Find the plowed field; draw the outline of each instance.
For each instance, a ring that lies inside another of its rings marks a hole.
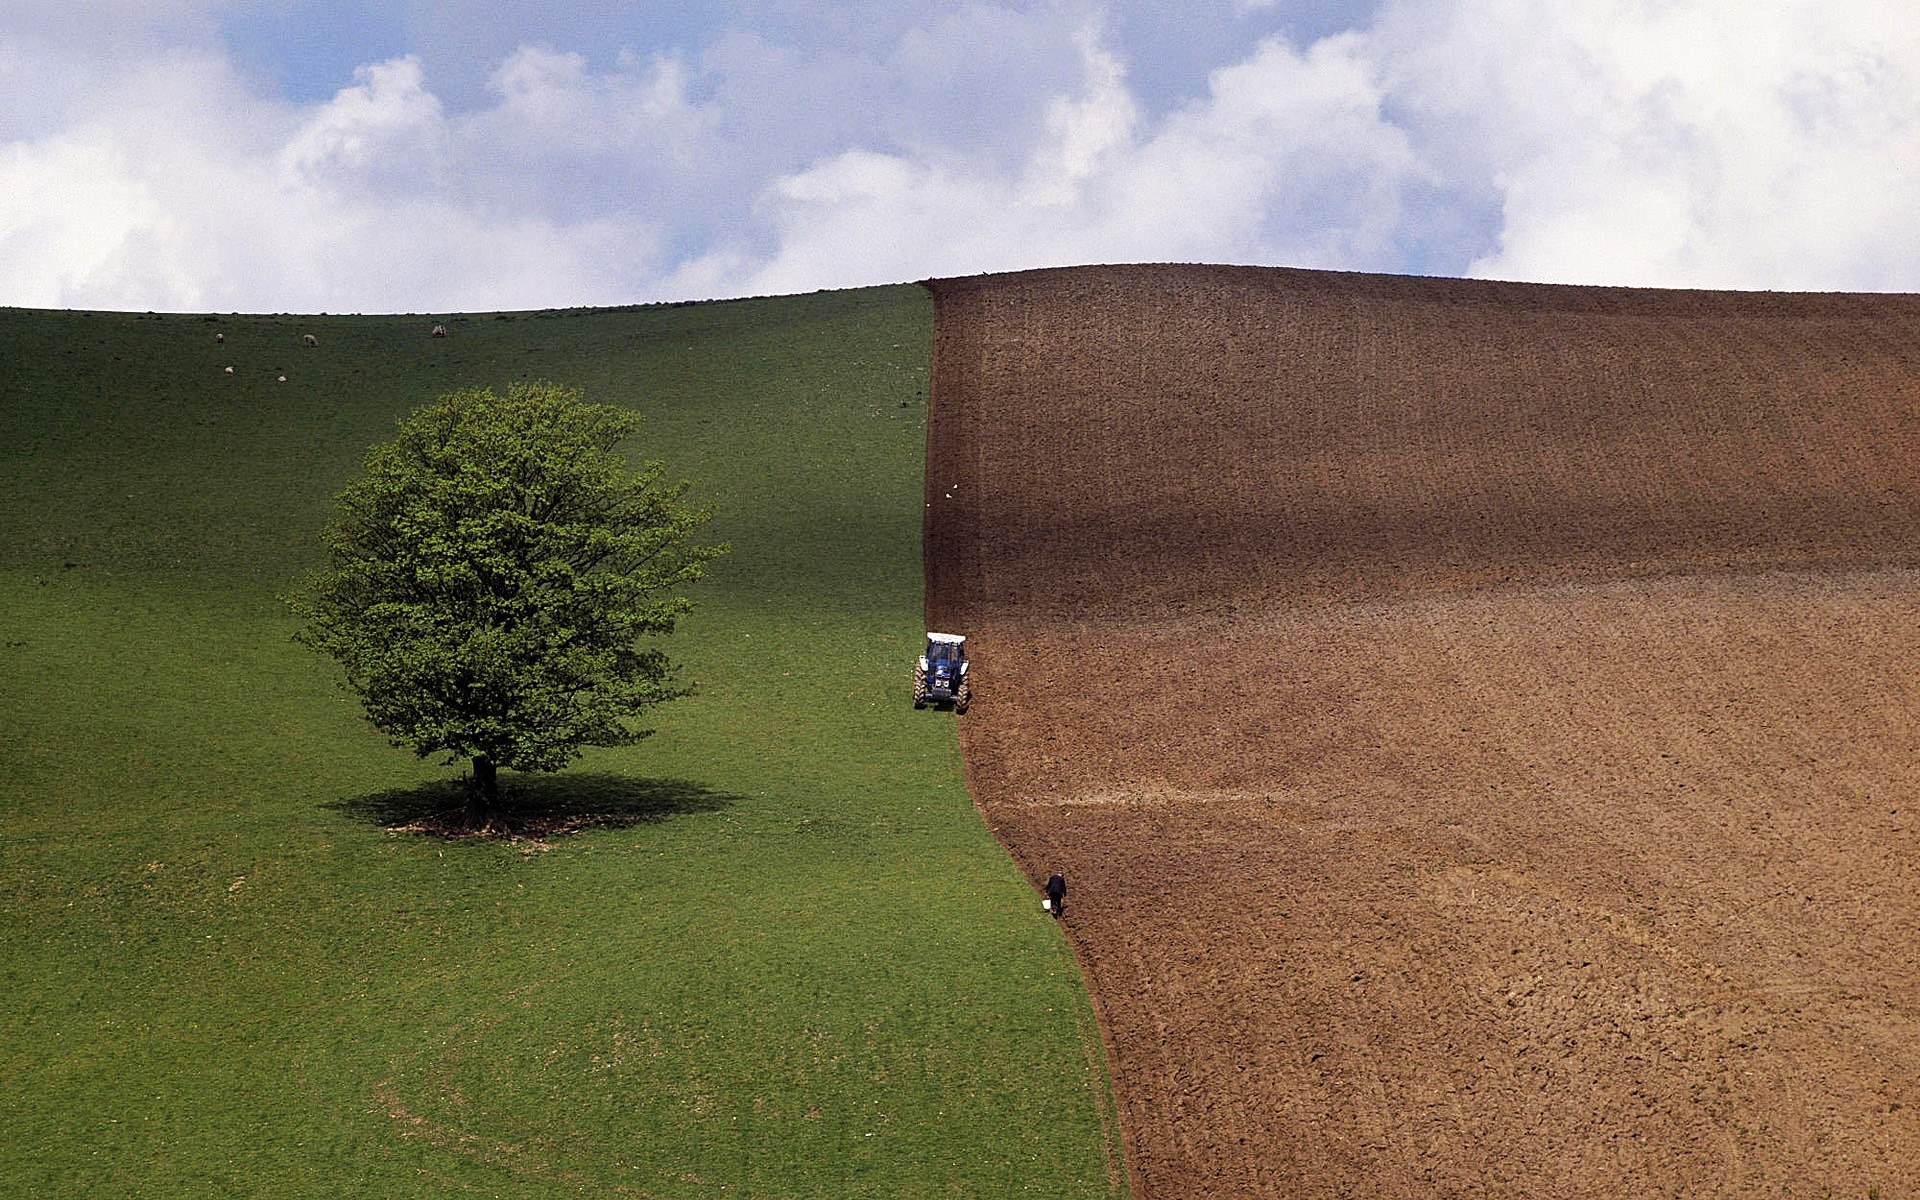
[[[1068,876],[1068,930],[1101,1014],[1138,1195],[1289,1197],[1915,1195],[1920,1163],[1920,298],[1583,289],[1237,268],[1080,268],[938,282],[926,529],[929,626],[971,633],[977,697],[960,730],[975,801],[1027,872]]]

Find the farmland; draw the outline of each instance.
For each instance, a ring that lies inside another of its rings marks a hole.
[[[1920,298],[1629,291],[1207,267],[1090,268],[938,281],[926,529],[929,621],[973,632],[980,697],[961,728],[970,786],[996,832],[1031,874],[1064,867],[1073,887],[1067,924],[1100,1012],[1140,1195],[1297,1197],[1902,1195],[1920,1165],[1920,975],[1908,947],[1920,915],[1920,682]]]
[[[415,317],[174,316],[0,311],[0,980],[0,1194],[1043,1196],[1567,1196],[1900,1195],[1920,1164],[1920,975],[1905,950],[1919,918],[1920,298],[1564,288],[1247,268],[1076,268],[718,305]],[[587,828],[547,839],[439,840],[407,829],[455,800],[450,769],[384,745],[326,663],[296,647],[280,596],[314,563],[328,502],[405,411],[447,389],[549,378],[644,415],[635,451],[689,478],[732,547],[669,644],[698,692],[659,711],[655,737],[518,787],[524,805]],[[978,683],[966,717],[910,710],[906,674],[922,628],[966,631]],[[1040,918],[1031,885],[1057,868],[1071,881],[1066,921]]]

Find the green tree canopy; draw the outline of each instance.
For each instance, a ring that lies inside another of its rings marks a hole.
[[[693,541],[710,513],[682,502],[687,484],[663,482],[664,466],[650,461],[634,471],[617,449],[639,423],[627,409],[585,403],[576,391],[551,384],[512,384],[503,398],[486,389],[446,394],[402,421],[396,439],[371,451],[363,476],[341,493],[323,536],[331,559],[289,603],[305,623],[298,640],[337,659],[376,728],[423,757],[438,753],[472,760],[476,800],[485,809],[497,801],[496,770],[555,771],[586,747],[628,744],[649,733],[636,723],[647,708],[685,693],[667,656],[640,640],[670,632],[692,603],[673,589],[703,576],[705,564],[727,549]]]

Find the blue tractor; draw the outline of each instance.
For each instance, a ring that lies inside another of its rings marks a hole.
[[[930,704],[950,703],[955,713],[964,713],[970,701],[970,685],[964,644],[965,636],[930,632],[927,636],[927,645],[915,668],[913,678],[913,699],[916,710]]]

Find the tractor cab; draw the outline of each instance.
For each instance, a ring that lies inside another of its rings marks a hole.
[[[914,706],[919,709],[930,703],[951,703],[955,712],[964,712],[970,700],[970,689],[965,648],[966,636],[929,632],[924,653],[919,659],[914,672]]]

